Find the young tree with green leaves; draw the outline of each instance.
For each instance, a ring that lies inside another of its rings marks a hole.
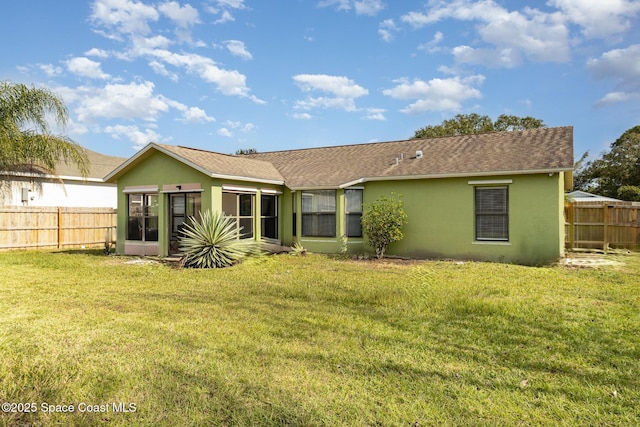
[[[511,115],[500,115],[494,122],[489,116],[473,113],[464,115],[460,114],[456,115],[453,119],[444,120],[440,125],[430,125],[415,131],[413,139],[463,135],[503,131],[512,131],[532,129],[545,128],[546,126],[542,120],[529,117],[522,117]]]
[[[407,222],[407,216],[404,210],[404,206],[400,196],[393,193],[391,197],[381,196],[376,199],[373,203],[366,205],[361,219],[362,229],[370,245],[374,247],[378,259],[382,259],[386,250],[391,243],[401,240],[404,236],[402,228]]]
[[[88,162],[86,154],[82,148],[65,136],[59,135],[52,135],[48,120],[53,119],[59,127],[64,127],[68,121],[68,111],[62,99],[49,90],[43,88],[29,87],[25,85],[2,81],[0,85],[0,171],[33,170],[48,173],[55,174],[56,163],[60,160],[77,165],[83,176],[88,174]]]

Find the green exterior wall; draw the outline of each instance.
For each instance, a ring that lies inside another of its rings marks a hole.
[[[564,178],[563,173],[545,174],[385,181],[373,181],[362,184],[365,208],[379,196],[394,193],[402,196],[409,223],[404,227],[405,239],[391,245],[387,251],[388,255],[422,258],[432,257],[500,261],[534,265],[552,262],[564,254]],[[260,239],[260,194],[263,189],[278,190],[278,231],[282,244],[289,246],[296,242],[313,252],[340,253],[346,246],[348,253],[374,253],[363,238],[345,238],[345,210],[344,189],[336,189],[336,203],[337,217],[335,238],[302,237],[302,190],[293,191],[284,186],[212,178],[161,152],[153,151],[118,177],[118,202],[117,253],[124,253],[127,224],[127,196],[124,192],[125,187],[142,186],[157,186],[159,191],[159,230],[158,255],[166,256],[168,252],[169,226],[168,194],[162,192],[163,186],[200,183],[203,209],[221,210],[223,185],[258,188],[254,208],[254,237]],[[468,181],[492,181],[512,180],[509,184],[495,184],[509,187],[509,242],[475,242],[474,185]],[[293,211],[295,199],[297,231],[293,230]]]
[[[408,223],[404,228],[405,238],[389,247],[387,254],[412,257],[436,257],[499,261],[533,265],[553,262],[563,255],[564,229],[563,208],[564,194],[563,175],[556,173],[551,176],[547,174],[502,176],[475,178],[464,178],[371,182],[366,184],[364,195],[364,204],[371,203],[379,196],[394,193],[401,195],[408,218]],[[511,180],[511,184],[494,184],[500,186],[508,185],[509,191],[509,242],[475,242],[474,187],[469,181]]]
[[[124,191],[126,187],[141,186],[158,186],[159,217],[158,222],[158,241],[159,255],[166,256],[168,252],[169,226],[168,211],[168,195],[161,193],[163,185],[176,185],[194,183],[202,183],[203,190],[201,194],[203,210],[212,205],[212,197],[211,186],[205,184],[209,183],[210,178],[194,169],[160,152],[152,152],[141,164],[130,169],[124,174],[118,178],[118,216],[116,253],[125,253],[125,241],[126,237],[128,208],[127,201],[127,195]]]
[[[179,185],[200,183],[202,188],[201,195],[201,211],[208,209],[215,211],[222,211],[222,199],[223,185],[258,188],[254,201],[254,236],[257,241],[261,233],[260,206],[260,200],[261,190],[266,189],[282,191],[282,186],[233,180],[214,179],[163,153],[155,151],[135,166],[118,178],[118,212],[116,253],[125,253],[125,245],[127,225],[127,195],[124,191],[126,187],[147,186],[156,186],[158,190],[158,201],[159,207],[157,255],[162,256],[168,256],[169,228],[169,217],[168,194],[162,193],[163,185]],[[282,203],[280,195],[278,205],[279,219],[278,229],[282,230],[283,224]]]

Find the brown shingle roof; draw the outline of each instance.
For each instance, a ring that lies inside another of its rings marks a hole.
[[[104,155],[85,148],[84,149],[88,159],[88,166],[89,172],[87,178],[102,179],[105,175],[124,162],[126,158]],[[58,176],[64,176],[81,177],[81,173],[75,164],[71,162],[67,164],[63,160],[59,160],[56,165],[56,169],[55,171]]]
[[[179,146],[175,146],[160,144],[156,144],[160,147],[199,167],[210,175],[233,177],[249,178],[261,180],[283,182],[284,178],[274,166],[270,162],[251,158],[244,156],[237,156],[224,154],[203,150]]]
[[[573,170],[573,127],[559,127],[520,131],[491,133],[435,138],[315,148],[253,154],[248,157],[271,162],[285,178],[285,184],[291,188],[320,187],[337,187],[366,178],[389,179],[404,177],[434,177],[483,175],[540,171]],[[422,151],[423,158],[416,158],[416,151]],[[395,158],[405,157],[395,165]]]
[[[152,149],[161,151],[211,176],[251,181],[282,183],[293,189],[327,187],[341,187],[367,180],[494,175],[573,170],[573,127],[557,127],[522,131],[502,132],[446,137],[314,148],[260,153],[248,155],[230,155],[192,148],[152,143],[107,175],[106,180],[110,182],[145,158]],[[418,151],[422,152],[422,158],[415,158]]]

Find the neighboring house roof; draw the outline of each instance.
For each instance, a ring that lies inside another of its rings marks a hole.
[[[574,201],[602,201],[621,202],[622,200],[594,194],[578,190],[566,194],[568,197]]]
[[[346,187],[362,182],[380,180],[501,175],[507,174],[548,173],[573,170],[573,127],[557,127],[522,131],[502,132],[446,137],[325,147],[271,152],[243,155],[228,155],[202,150],[151,143],[106,176],[105,181],[115,181],[121,175],[144,159],[156,149],[210,176],[284,184],[293,189]]]
[[[128,159],[125,158],[105,155],[88,149],[83,148],[88,160],[88,173],[87,178],[83,177],[78,167],[72,162],[67,163],[61,158],[56,164],[55,171],[56,175],[44,173],[38,168],[30,168],[17,171],[10,171],[2,172],[3,175],[10,176],[23,176],[75,180],[99,182],[103,182],[103,177],[109,172]]]
[[[86,154],[88,159],[88,167],[89,171],[87,178],[92,179],[97,179],[102,181],[104,176],[118,166],[127,160],[126,158],[104,155],[88,149],[84,148]],[[81,173],[75,164],[71,162],[67,164],[63,160],[59,160],[56,166],[56,173],[61,177],[81,177]]]

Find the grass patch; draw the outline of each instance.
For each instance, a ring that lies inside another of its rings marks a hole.
[[[235,267],[219,270],[178,270],[163,264],[126,263],[131,258],[99,256],[95,253],[0,252],[0,398],[3,402],[36,403],[37,413],[0,413],[2,425],[303,425],[307,426],[368,425],[634,425],[640,421],[640,255],[617,256],[623,266],[597,269],[537,268],[491,263],[349,261],[311,254],[305,257],[277,256],[253,258]],[[43,405],[75,405],[72,413],[43,413]],[[79,404],[96,405],[99,412],[80,412]]]

